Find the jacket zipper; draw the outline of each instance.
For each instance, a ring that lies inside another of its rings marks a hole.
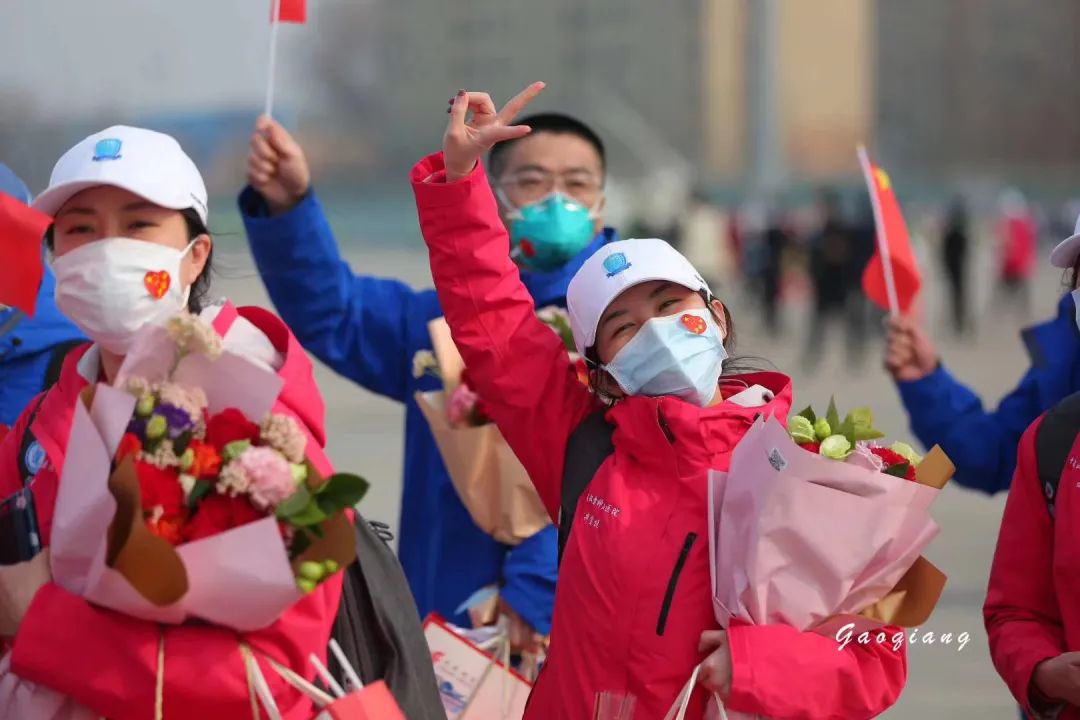
[[[662,636],[665,630],[668,617],[678,581],[688,556],[697,538],[697,533],[692,532],[687,534],[681,551],[671,574],[658,620],[656,632],[658,636]]]

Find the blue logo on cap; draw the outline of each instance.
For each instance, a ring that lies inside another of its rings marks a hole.
[[[24,464],[27,471],[30,476],[36,475],[44,465],[47,456],[41,445],[35,439],[27,448],[24,457]]]
[[[121,158],[121,153],[122,142],[118,139],[105,139],[98,142],[95,146],[94,157],[91,159],[96,162],[111,160],[117,160]]]
[[[613,254],[605,259],[603,263],[603,268],[607,273],[607,277],[612,278],[633,266],[628,262],[625,254],[621,253],[622,252]]]

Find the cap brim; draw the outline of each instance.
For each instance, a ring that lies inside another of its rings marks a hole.
[[[633,288],[645,283],[661,281],[681,286],[693,292],[698,292],[704,289],[711,297],[712,291],[708,284],[704,282],[697,288],[693,288],[686,284],[658,274],[659,275],[649,275],[641,277],[621,288],[618,293],[611,297],[607,302],[597,319],[597,327],[593,328],[588,339],[586,349],[595,345],[597,332],[599,328],[599,324],[607,310],[620,296]]]
[[[1053,266],[1064,269],[1072,269],[1076,264],[1077,259],[1080,254],[1080,234],[1075,234],[1058,244],[1052,251],[1050,257],[1050,261]]]
[[[33,201],[32,205],[34,209],[47,214],[52,217],[74,196],[85,190],[101,186],[111,186],[130,192],[158,206],[174,210],[185,210],[189,208],[194,208],[202,215],[202,210],[191,203],[180,206],[158,198],[149,197],[144,193],[124,183],[106,180],[88,180],[84,181],[74,181],[61,184],[46,190]]]

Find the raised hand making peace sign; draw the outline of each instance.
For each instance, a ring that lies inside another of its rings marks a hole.
[[[501,110],[497,110],[493,101],[488,93],[472,93],[462,90],[450,102],[450,120],[443,140],[444,160],[448,183],[459,180],[469,174],[483,155],[497,143],[523,137],[531,132],[531,127],[520,125],[511,125],[514,119],[545,87],[545,83],[539,82],[531,85],[509,101]]]

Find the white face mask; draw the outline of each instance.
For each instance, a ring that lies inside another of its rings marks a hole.
[[[181,288],[180,273],[182,260],[194,245],[194,240],[183,250],[144,241],[125,238],[110,238],[92,242],[53,260],[52,267],[56,277],[55,301],[58,308],[90,338],[108,351],[121,355],[126,354],[137,332],[147,324],[159,324],[186,307],[191,287]]]

